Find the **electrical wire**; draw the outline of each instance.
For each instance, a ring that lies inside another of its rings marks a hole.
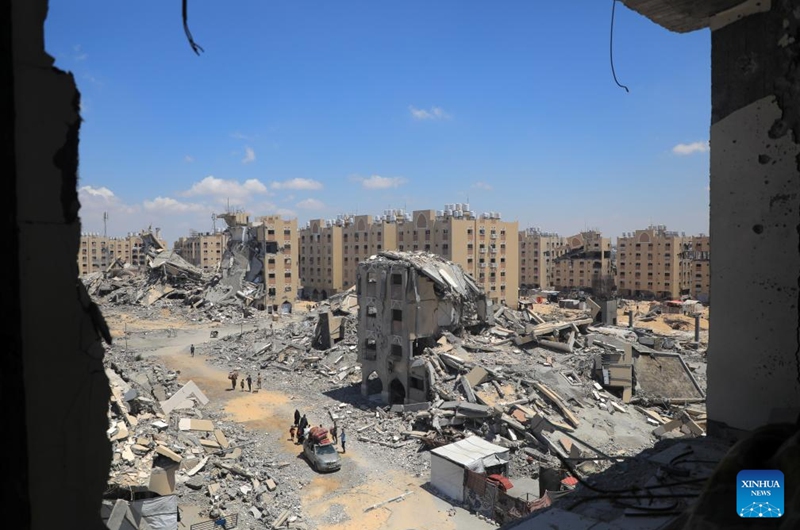
[[[188,0],[182,0],[182,16],[184,29],[186,36],[193,51],[198,55],[205,50],[195,42],[189,29],[188,24]]]
[[[627,86],[621,84],[617,79],[614,66],[613,53],[613,36],[614,30],[615,8],[616,4],[618,0],[612,0],[611,28],[610,33],[610,61],[612,73],[615,83],[629,93],[630,92]],[[800,373],[798,377],[800,380]]]

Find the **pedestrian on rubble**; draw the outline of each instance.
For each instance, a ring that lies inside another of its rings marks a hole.
[[[297,431],[297,429],[295,425],[292,425],[290,428],[289,432],[290,434],[290,440],[293,442],[295,442],[295,438]]]
[[[190,348],[191,356],[194,357],[195,352],[195,348],[193,344],[191,344]]]
[[[346,432],[343,427],[341,431],[340,437],[342,449],[342,454],[346,453]]]
[[[232,371],[229,375],[229,380],[230,378],[232,386],[231,389],[235,391],[237,378],[238,377],[236,372]]]
[[[301,415],[299,411],[299,410],[296,409],[294,413],[294,423],[295,425],[299,425],[300,423]]]
[[[260,390],[262,387],[262,380],[260,372],[257,377],[257,390]]]
[[[249,375],[248,373],[246,381],[247,379],[248,391],[251,392],[252,392],[252,378],[250,374]]]
[[[241,391],[244,391],[245,381],[245,379],[243,378],[240,383],[240,387]]]
[[[338,428],[335,422],[334,423],[334,424],[330,431],[332,439],[333,444],[336,445],[338,442],[337,434]]]

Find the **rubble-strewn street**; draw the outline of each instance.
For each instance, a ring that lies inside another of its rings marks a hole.
[[[294,313],[244,313],[235,303],[194,305],[185,297],[148,300],[132,293],[166,291],[176,280],[158,278],[152,270],[148,278],[137,275],[118,276],[113,291],[96,287],[107,280],[88,280],[115,338],[106,360],[113,391],[108,434],[115,448],[108,493],[108,517],[112,517],[113,499],[127,499],[132,514],[158,499],[175,498],[183,529],[224,517],[242,528],[449,528],[458,517],[471,527],[493,526],[549,505],[555,497],[574,488],[574,477],[585,479],[611,467],[619,459],[634,456],[663,439],[705,436],[705,332],[674,324],[668,333],[657,333],[638,324],[693,320],[658,304],[628,308],[622,301],[616,326],[602,325],[597,304],[576,301],[531,303],[521,310],[493,306],[491,318],[455,332],[447,331],[417,355],[434,374],[429,402],[384,405],[380,393],[363,396],[358,347],[358,299],[354,289],[320,303],[296,304]],[[454,511],[431,483],[430,450],[475,435],[510,451],[507,472],[515,495],[510,505],[477,508],[478,497],[469,497]],[[334,426],[347,434],[347,451],[336,445],[344,461],[341,471],[318,475],[301,456],[302,448],[289,439],[295,409],[307,416],[309,425]],[[123,516],[127,503],[117,503],[117,519]],[[624,326],[632,309],[635,326]],[[427,520],[417,520],[423,509]]]

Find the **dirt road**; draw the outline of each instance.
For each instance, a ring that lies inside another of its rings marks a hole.
[[[248,430],[261,436],[296,468],[296,475],[303,478],[300,493],[306,518],[311,519],[317,528],[328,530],[361,530],[365,529],[414,530],[466,528],[480,530],[494,527],[459,509],[453,517],[447,513],[451,506],[420,487],[427,481],[427,476],[417,477],[401,470],[392,469],[369,453],[356,439],[355,433],[348,433],[348,452],[342,455],[343,467],[339,472],[322,475],[315,473],[300,456],[300,447],[289,441],[288,430],[295,409],[307,409],[301,399],[294,397],[284,381],[265,380],[260,391],[251,393],[230,389],[226,371],[206,362],[207,357],[201,354],[189,355],[189,346],[194,344],[199,352],[203,343],[215,340],[209,338],[209,330],[217,329],[221,338],[226,334],[239,332],[240,326],[176,325],[173,334],[156,333],[154,328],[126,319],[109,319],[112,329],[119,332],[125,324],[129,332],[139,331],[128,338],[129,346],[142,351],[144,356],[157,356],[170,369],[179,372],[179,381],[193,380],[211,400],[208,406],[220,409],[233,421],[243,424]],[[365,508],[400,495],[408,491],[414,492],[403,500],[366,512]],[[338,402],[320,393],[319,402],[328,401],[327,406],[337,406]],[[144,330],[154,331],[145,337]]]

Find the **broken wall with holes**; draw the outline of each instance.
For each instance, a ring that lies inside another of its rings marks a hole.
[[[481,293],[473,298],[459,296],[442,280],[436,281],[422,272],[418,267],[437,266],[436,259],[417,255],[413,264],[400,259],[374,258],[359,264],[357,279],[359,308],[359,360],[362,365],[362,394],[369,394],[369,378],[374,372],[381,381],[381,400],[386,403],[409,403],[427,400],[430,386],[428,371],[424,363],[415,362],[415,355],[419,355],[445,331],[457,330],[467,324],[486,319],[486,302]]]

